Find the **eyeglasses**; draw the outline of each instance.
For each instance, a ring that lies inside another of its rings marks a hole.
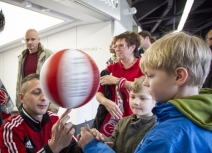
[[[212,37],[208,38],[207,37],[206,41],[212,41]]]
[[[120,49],[122,49],[130,46],[132,45],[126,44],[120,44],[116,45],[112,47],[114,50],[118,47]]]

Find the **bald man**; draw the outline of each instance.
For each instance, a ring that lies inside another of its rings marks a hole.
[[[19,95],[21,83],[22,79],[31,74],[35,73],[40,74],[40,71],[42,66],[49,56],[50,57],[53,53],[53,52],[49,50],[44,48],[42,44],[40,43],[40,39],[38,35],[38,32],[34,29],[30,29],[26,31],[25,36],[25,42],[26,48],[18,57],[19,62],[18,69],[17,83],[16,90],[16,105],[19,111],[21,107],[21,102],[19,98]],[[50,102],[49,110],[57,114],[59,107],[51,103]]]

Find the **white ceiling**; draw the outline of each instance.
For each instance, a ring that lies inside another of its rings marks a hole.
[[[6,51],[12,48],[22,45],[21,41],[23,38],[25,31],[31,27],[32,28],[37,29],[41,38],[76,26],[91,23],[103,22],[104,21],[113,20],[113,18],[83,3],[79,0],[27,0],[32,3],[32,7],[26,9],[23,5],[24,0],[0,0],[0,9],[2,9],[4,14],[5,14],[5,18],[6,22],[5,29],[0,35],[0,52]],[[42,6],[51,10],[48,12],[42,12],[41,9]],[[11,9],[5,9],[5,5],[9,4],[13,5]],[[51,25],[46,22],[48,17],[54,23]],[[39,26],[33,26],[40,22],[42,24]],[[10,38],[10,40],[6,40],[5,37]],[[54,17],[58,20],[53,21]],[[2,1],[3,2],[8,3],[3,5]],[[15,10],[19,10],[16,13]],[[23,14],[17,14],[21,12]],[[95,0],[98,2],[100,0]]]

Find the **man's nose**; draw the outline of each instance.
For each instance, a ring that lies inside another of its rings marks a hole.
[[[41,99],[43,100],[47,100],[46,96],[43,94],[43,91],[41,94]]]

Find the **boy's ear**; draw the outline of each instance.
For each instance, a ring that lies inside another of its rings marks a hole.
[[[188,77],[188,73],[187,69],[186,69],[183,67],[179,67],[175,70],[176,74],[176,84],[179,86],[183,85],[186,81]]]

